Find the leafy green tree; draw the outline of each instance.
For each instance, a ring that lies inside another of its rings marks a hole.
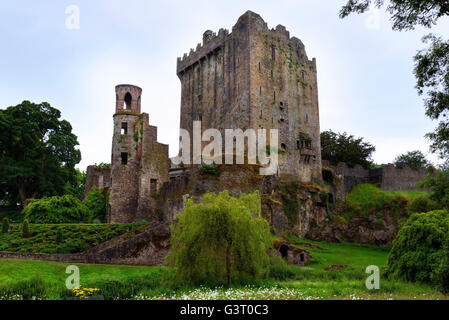
[[[395,158],[394,163],[397,168],[403,168],[407,166],[414,170],[418,170],[422,168],[428,168],[432,165],[431,164],[426,158],[424,154],[420,151],[418,150],[414,150],[416,151],[410,151],[404,154],[400,155]]]
[[[80,171],[79,169],[75,169],[75,175],[74,179],[70,182],[67,183],[65,187],[65,194],[69,194],[74,196],[81,200],[85,199],[84,198],[85,187],[86,177],[86,172],[84,171]]]
[[[26,207],[22,211],[22,213],[27,220],[32,223],[54,224],[61,223],[76,223],[83,222],[87,223],[90,219],[89,210],[84,203],[83,203],[77,198],[71,195],[66,195],[62,196],[46,197],[40,199],[34,200]]]
[[[90,216],[92,220],[98,220],[102,222],[106,222],[107,216],[108,201],[107,192],[105,189],[100,190],[95,186],[93,186],[88,194],[86,199],[84,202],[90,212]]]
[[[382,7],[387,3],[386,11],[391,14],[391,19],[393,22],[393,30],[413,30],[416,25],[421,25],[426,27],[430,27],[435,24],[439,18],[449,15],[449,4],[447,1],[435,0],[392,0],[388,1],[382,0],[348,0],[347,4],[340,10],[340,17],[344,18],[353,13],[363,13],[368,10],[372,4],[378,8]]]
[[[420,51],[414,57],[415,64],[414,73],[417,80],[416,87],[420,95],[426,94],[425,103],[426,111],[426,115],[434,120],[440,120],[439,124],[433,133],[429,133],[425,136],[432,141],[431,148],[432,152],[436,152],[443,158],[449,157],[449,125],[447,117],[449,109],[449,41],[431,34],[423,38],[423,43],[429,43],[428,48]],[[420,25],[429,28],[436,24],[439,19],[449,15],[449,2],[438,0],[390,0],[386,6],[386,0],[348,0],[347,4],[340,10],[340,17],[344,18],[353,13],[362,13],[368,10],[372,4],[379,8],[385,5],[388,13],[390,13],[393,24],[393,30],[411,30]]]
[[[321,133],[321,147],[322,159],[330,161],[333,165],[337,165],[340,162],[345,162],[348,166],[353,167],[357,164],[361,165],[365,168],[369,168],[372,161],[371,157],[373,152],[375,151],[375,147],[367,142],[363,141],[363,138],[356,138],[352,135],[348,135],[346,132],[342,133],[336,133],[330,130],[331,131],[325,131]]]
[[[442,169],[432,174],[427,174],[424,179],[418,186],[422,188],[428,188],[432,190],[430,197],[430,199],[434,201],[445,208],[449,208],[449,168],[445,168],[447,169]]]
[[[269,268],[269,262],[268,249],[270,245],[270,233],[267,221],[260,217],[260,194],[256,192],[249,195],[242,195],[238,198],[232,197],[225,191],[218,194],[208,193],[203,196],[202,203],[196,205],[192,199],[188,200],[182,214],[178,216],[176,227],[173,227],[173,235],[171,240],[172,250],[167,259],[168,263],[176,267],[175,281],[184,284],[215,283],[227,283],[232,286],[231,278],[236,277],[243,279],[249,277],[253,278],[266,276]]]
[[[61,115],[60,111],[52,107],[46,102],[35,104],[25,100],[20,104],[0,111],[0,164],[0,184],[5,192],[13,199],[19,199],[24,206],[27,198],[33,198],[51,195],[60,195],[64,193],[66,184],[73,182],[76,178],[76,172],[74,166],[81,161],[80,151],[75,148],[79,143],[76,136],[72,132],[72,128],[69,122],[60,119]]]
[[[426,135],[432,142],[431,150],[440,154],[441,158],[448,158],[449,154],[449,125],[447,117],[449,109],[449,41],[444,41],[443,39],[431,34],[423,38],[424,43],[430,43],[428,48],[419,52],[415,57],[415,67],[414,71],[417,82],[416,87],[420,95],[426,94],[425,105],[426,111],[426,115],[433,120],[441,120],[435,131]]]
[[[424,213],[417,213],[411,216],[399,231],[397,236],[393,242],[393,246],[388,257],[387,276],[391,279],[425,282],[430,282],[434,281],[438,273],[438,269],[445,256],[444,244],[449,240],[449,213],[445,210],[441,210]]]

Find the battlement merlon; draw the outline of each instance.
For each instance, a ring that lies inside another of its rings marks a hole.
[[[265,32],[274,36],[280,36],[293,43],[297,50],[302,53],[304,60],[307,61],[309,66],[316,69],[316,59],[309,60],[305,51],[305,47],[301,40],[295,37],[290,38],[290,34],[284,25],[277,25],[275,29],[269,29],[267,24],[260,15],[251,11],[248,11],[241,16],[233,27],[231,33],[226,29],[221,28],[217,34],[209,29],[203,33],[203,42],[198,44],[195,50],[191,48],[189,54],[185,53],[182,58],[180,57],[177,58],[177,75],[179,76],[183,71],[211,54],[224,45],[227,39],[231,37],[233,32],[242,25],[247,24],[251,24],[251,28],[260,32]]]

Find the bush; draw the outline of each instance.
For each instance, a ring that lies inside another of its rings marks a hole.
[[[420,195],[410,201],[407,206],[407,211],[410,215],[414,213],[417,213],[433,211],[442,208],[438,205],[439,204],[431,199],[430,199],[429,195]]]
[[[58,228],[56,235],[56,242],[59,244],[63,242],[63,232],[62,228]]]
[[[209,165],[203,164],[201,167],[201,171],[206,174],[213,175],[218,175],[219,173],[219,168],[215,165]]]
[[[65,195],[63,196],[45,197],[41,199],[32,201],[27,207],[23,209],[22,214],[32,223],[44,223],[48,224],[65,223],[70,223],[89,222],[89,209],[78,199],[71,195]]]
[[[171,242],[172,251],[167,258],[168,263],[176,267],[176,273],[173,280],[179,284],[223,284],[227,282],[230,286],[232,277],[236,277],[239,281],[243,279],[253,279],[266,276],[269,265],[268,249],[270,245],[270,233],[267,221],[260,217],[260,196],[258,192],[248,195],[243,195],[238,198],[232,197],[225,191],[218,194],[208,193],[203,196],[202,204],[195,204],[192,199],[188,200],[183,213],[178,216],[176,226],[173,230]]]
[[[445,294],[449,294],[449,243],[447,243],[444,248],[443,251],[443,255],[444,255],[443,259],[440,264],[437,268],[435,272],[435,275],[434,280],[441,292]]]
[[[288,266],[284,259],[280,257],[274,257],[270,259],[269,278],[270,276],[270,278],[283,281],[284,280],[290,279],[294,278],[295,274],[290,269],[289,271]]]
[[[27,238],[31,236],[30,228],[29,223],[27,219],[26,218],[23,222],[22,227],[22,236],[23,238]]]
[[[8,218],[4,218],[3,220],[2,227],[2,233],[8,233],[8,231],[10,227],[9,220]]]
[[[107,195],[107,191],[103,190],[100,190],[94,185],[88,194],[86,199],[84,203],[89,210],[89,215],[91,220],[98,220],[103,223],[107,221],[107,210],[108,206]]]
[[[449,240],[449,213],[445,210],[438,210],[425,213],[417,213],[411,216],[401,229],[400,229],[396,238],[393,242],[393,246],[388,258],[387,274],[389,278],[394,279],[411,281],[430,282],[436,277],[437,269],[444,257],[443,245]]]

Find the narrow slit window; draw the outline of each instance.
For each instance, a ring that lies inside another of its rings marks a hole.
[[[128,153],[121,153],[121,163],[122,165],[126,165],[128,162]]]

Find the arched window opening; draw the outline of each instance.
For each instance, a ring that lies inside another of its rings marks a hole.
[[[279,249],[279,251],[281,254],[282,258],[287,258],[288,254],[288,251],[289,247],[287,245],[283,244],[282,244]]]
[[[126,110],[130,110],[131,108],[132,97],[130,93],[128,92],[127,92],[124,98],[124,105]]]

